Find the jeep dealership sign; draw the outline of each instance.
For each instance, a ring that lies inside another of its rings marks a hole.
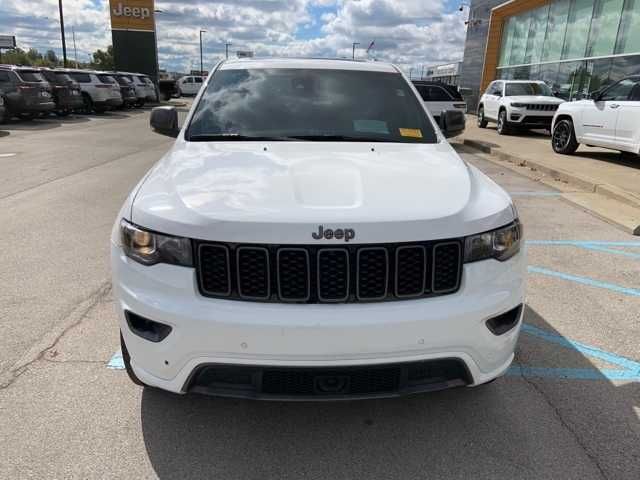
[[[154,0],[110,0],[110,8],[111,24],[112,30],[155,31],[154,12]]]

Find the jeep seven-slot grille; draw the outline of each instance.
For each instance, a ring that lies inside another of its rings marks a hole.
[[[528,110],[547,111],[554,111],[558,109],[559,105],[555,104],[525,104],[525,108]]]
[[[196,247],[198,282],[201,293],[206,296],[252,301],[314,303],[392,301],[453,293],[459,289],[462,270],[462,243],[457,240],[403,244],[328,246],[245,245],[198,242]]]

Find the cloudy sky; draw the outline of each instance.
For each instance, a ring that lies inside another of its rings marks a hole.
[[[207,30],[203,37],[205,66],[211,66],[224,55],[224,42],[231,42],[230,51],[253,50],[259,56],[296,56],[351,57],[352,42],[361,42],[359,56],[364,58],[367,45],[376,40],[372,53],[378,60],[395,62],[407,70],[413,66],[414,75],[424,66],[461,60],[465,34],[464,22],[468,12],[458,12],[461,1],[449,0],[230,0],[216,1],[174,0],[168,1],[156,0],[156,7],[164,12],[156,14],[160,67],[172,71],[186,71],[199,68],[199,46],[198,33],[201,28]],[[0,0],[0,34],[14,34],[21,48],[53,49],[61,55],[58,7],[58,0]],[[89,53],[98,48],[104,48],[111,43],[108,0],[63,0],[68,56],[73,59],[72,25],[74,27],[79,61],[87,61]]]

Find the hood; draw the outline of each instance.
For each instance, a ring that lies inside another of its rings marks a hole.
[[[504,191],[478,171],[464,163],[447,143],[425,144],[294,142],[186,142],[179,139],[172,149],[151,171],[137,192],[131,211],[131,220],[140,226],[161,232],[193,238],[233,242],[282,243],[311,243],[311,232],[317,232],[319,225],[332,229],[349,228],[357,230],[356,243],[412,241],[455,237],[487,230],[510,222],[513,218],[510,199]],[[334,239],[325,243],[343,243]]]
[[[508,96],[509,100],[513,103],[525,103],[548,104],[558,104],[566,102],[563,99],[555,97],[546,96],[524,95],[518,96]]]

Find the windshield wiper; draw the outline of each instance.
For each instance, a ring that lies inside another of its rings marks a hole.
[[[189,141],[291,141],[298,139],[294,137],[280,136],[253,136],[234,134],[230,134],[193,134],[188,137]]]
[[[338,142],[342,141],[349,142],[387,142],[392,140],[388,140],[381,138],[372,137],[356,136],[344,135],[332,134],[325,135],[293,135],[288,138],[303,140],[316,141]]]

